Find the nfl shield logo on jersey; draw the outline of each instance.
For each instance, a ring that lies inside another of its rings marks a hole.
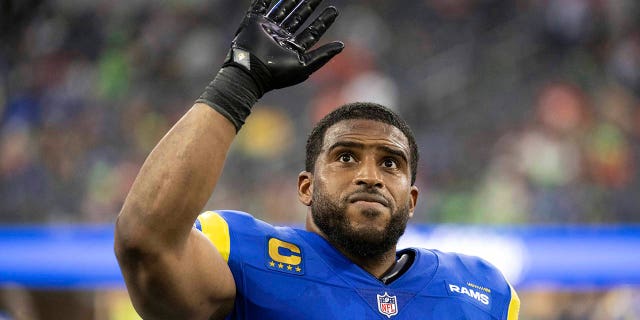
[[[390,296],[386,291],[383,295],[377,294],[378,309],[380,313],[387,316],[389,318],[397,314],[398,313],[397,302],[396,296]]]

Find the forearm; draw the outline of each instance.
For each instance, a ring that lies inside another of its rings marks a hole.
[[[221,173],[229,147],[236,133],[236,129],[231,122],[205,104],[196,103],[174,126],[162,139],[150,154],[143,165],[126,199],[117,223],[117,231],[125,240],[139,244],[145,240],[159,247],[182,244],[187,237],[195,219],[204,206],[211,194]]]

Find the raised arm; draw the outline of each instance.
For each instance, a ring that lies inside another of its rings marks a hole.
[[[194,319],[221,318],[231,310],[236,292],[233,277],[226,263],[211,243],[192,226],[211,194],[221,173],[230,144],[247,117],[254,103],[267,91],[293,85],[303,81],[343,49],[343,43],[333,42],[309,51],[338,15],[335,8],[328,7],[306,28],[298,33],[301,26],[319,4],[321,0],[281,0],[270,10],[270,0],[254,0],[237,32],[230,51],[220,71],[193,106],[162,139],[146,159],[126,199],[116,223],[115,252],[135,309],[145,318]]]

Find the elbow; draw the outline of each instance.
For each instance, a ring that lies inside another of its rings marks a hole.
[[[122,212],[118,216],[116,220],[114,232],[114,249],[115,255],[119,262],[123,262],[127,256],[132,256],[134,252],[139,251],[140,247],[140,240],[136,239],[134,230],[130,225],[126,223],[127,218],[123,216]]]
[[[169,247],[170,241],[166,239],[167,237],[163,231],[162,226],[154,225],[152,219],[147,218],[147,215],[141,214],[144,209],[125,205],[119,214],[115,222],[114,239],[114,252],[119,262],[130,261],[139,261],[143,259],[155,258],[170,248]]]
[[[116,220],[114,231],[114,251],[118,261],[122,262],[129,257],[138,256],[142,253],[151,251],[150,250],[148,242],[148,234],[145,230],[144,224],[132,214],[123,208]]]

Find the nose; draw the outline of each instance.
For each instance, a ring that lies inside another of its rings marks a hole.
[[[358,170],[354,179],[354,183],[359,186],[362,185],[370,187],[382,188],[384,185],[381,174],[379,166],[376,165],[375,161],[371,160],[369,161],[363,161],[358,169]]]

